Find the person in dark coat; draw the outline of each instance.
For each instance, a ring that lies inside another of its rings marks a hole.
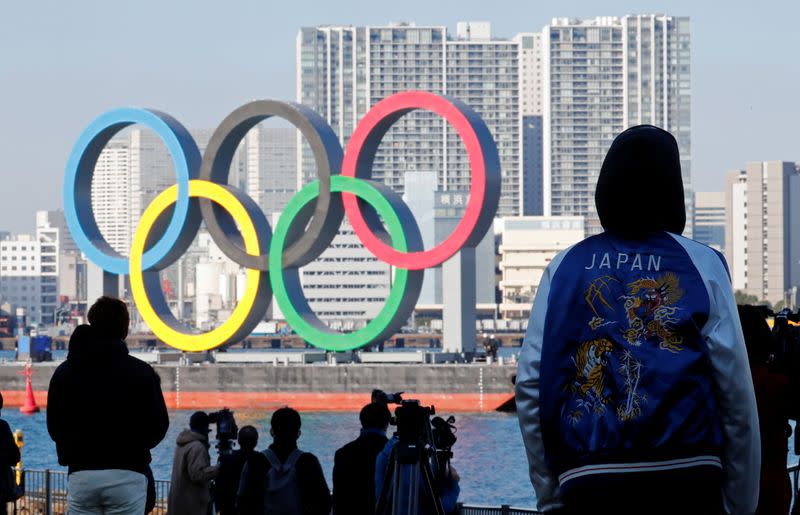
[[[216,508],[221,515],[231,515],[240,513],[236,507],[236,496],[239,489],[240,478],[245,464],[256,453],[255,449],[258,441],[258,433],[255,427],[248,425],[241,428],[238,433],[238,441],[240,449],[236,450],[229,454],[220,457],[220,467],[214,490]]]
[[[209,451],[209,417],[205,412],[199,411],[191,415],[188,429],[181,432],[177,438],[174,454],[167,511],[169,515],[205,515],[211,513],[211,481],[218,475],[219,465],[211,465]]]
[[[371,515],[375,509],[375,488],[374,483],[376,458],[388,441],[386,434],[391,416],[386,403],[374,402],[363,407],[359,416],[362,428],[358,438],[346,444],[335,453],[333,473],[333,515]]]
[[[4,420],[0,419],[0,475],[0,482],[8,475],[8,469],[15,466],[19,462],[21,458],[19,449],[15,442],[14,438],[8,423]],[[7,513],[5,500],[0,499],[0,514],[4,515]],[[0,393],[0,411],[3,408],[4,400]],[[13,487],[13,485],[7,485],[7,487]]]
[[[263,452],[254,454],[243,469],[237,503],[241,514],[248,515],[278,514],[283,515],[329,515],[331,508],[331,495],[319,462],[313,454],[298,450],[297,441],[301,434],[301,421],[299,413],[292,408],[284,407],[275,411],[271,418],[271,434],[274,442]],[[270,478],[282,478],[272,485]]]
[[[102,297],[88,311],[89,325],[78,325],[70,339],[67,359],[53,372],[48,391],[47,422],[48,432],[55,443],[59,464],[69,468],[69,512],[74,514],[102,512],[113,508],[120,513],[144,513],[146,498],[146,470],[151,460],[150,451],[162,441],[170,424],[158,376],[150,365],[129,355],[125,340],[128,334],[129,316],[125,303],[116,298]]]
[[[786,515],[789,511],[792,495],[790,478],[787,471],[788,441],[791,431],[788,421],[791,403],[790,383],[786,375],[771,369],[768,364],[771,351],[774,347],[771,331],[762,313],[753,306],[738,306],[756,397],[761,439],[760,493],[756,515]]]

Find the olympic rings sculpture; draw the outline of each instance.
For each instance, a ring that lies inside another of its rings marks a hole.
[[[343,153],[337,136],[325,120],[308,107],[290,102],[260,99],[237,108],[215,130],[203,156],[186,128],[169,115],[155,110],[132,108],[111,109],[91,122],[78,139],[67,162],[64,190],[64,207],[67,226],[81,251],[106,273],[129,276],[133,300],[144,321],[158,338],[171,346],[184,351],[204,351],[245,338],[265,316],[273,294],[290,327],[307,342],[319,348],[334,351],[352,350],[386,338],[397,332],[411,315],[420,293],[424,269],[440,265],[464,247],[475,247],[485,235],[496,213],[500,194],[500,166],[496,145],[485,123],[475,111],[459,100],[422,91],[411,91],[392,95],[374,105],[356,127]],[[417,109],[432,111],[447,120],[460,136],[469,157],[471,177],[470,193],[463,217],[449,237],[433,248],[424,250],[416,221],[401,197],[387,186],[371,180],[372,164],[382,137],[402,115]],[[95,166],[104,147],[116,133],[135,123],[153,130],[163,141],[175,166],[176,184],[163,191],[147,206],[135,231],[129,257],[122,256],[109,245],[100,232],[91,206],[91,185]],[[380,260],[396,268],[390,292],[380,313],[362,328],[347,334],[330,329],[310,309],[300,282],[299,268],[314,260],[331,244],[345,216],[362,244]],[[315,158],[318,179],[306,185],[290,199],[273,232],[262,211],[248,195],[227,184],[229,169],[236,149],[248,131],[269,117],[283,118],[297,128],[309,144]],[[246,290],[228,321],[206,333],[196,333],[178,321],[169,308],[160,285],[159,272],[177,260],[189,247],[203,222],[214,242],[228,258],[246,268]]]

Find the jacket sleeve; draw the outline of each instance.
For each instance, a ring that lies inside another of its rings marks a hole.
[[[710,314],[702,332],[707,345],[715,381],[724,438],[722,462],[724,478],[724,500],[726,512],[733,514],[751,514],[755,512],[759,496],[760,462],[760,436],[756,400],[742,331],[732,288],[725,267],[717,257],[716,263],[709,267],[710,273],[705,274],[710,300]]]
[[[539,385],[545,321],[548,307],[548,299],[552,278],[566,250],[556,257],[546,269],[536,293],[518,364],[516,383],[516,401],[518,417],[528,460],[530,480],[536,493],[538,510],[546,512],[562,508],[558,479],[547,464],[540,425],[540,390]]]
[[[148,402],[149,410],[149,415],[146,428],[148,437],[146,444],[149,449],[153,449],[162,441],[166,434],[169,427],[169,417],[161,387],[160,376],[150,367],[152,375],[151,385]]]
[[[380,502],[380,498],[384,485],[384,481],[392,452],[394,447],[398,441],[396,437],[392,437],[387,442],[384,447],[379,453],[376,458],[375,475],[374,474],[375,500],[376,503]]]
[[[297,462],[304,515],[328,515],[331,510],[331,495],[320,464],[317,458],[312,454],[305,452]]]
[[[264,512],[263,502],[264,500],[264,479],[266,475],[268,467],[268,463],[265,457],[262,453],[258,452],[253,454],[246,460],[239,478],[238,490],[236,493],[236,513],[244,514],[260,514]]]
[[[440,498],[441,500],[443,510],[447,513],[451,513],[455,512],[460,491],[459,481],[449,478],[446,481],[442,489]]]
[[[20,452],[14,440],[14,438],[10,428],[7,422],[3,420],[0,420],[0,444],[2,447],[2,457],[6,462],[4,465],[11,467],[16,465],[20,460]]]
[[[250,464],[251,460],[247,460],[244,465],[239,480],[237,492],[235,494],[235,503],[236,511],[240,513],[249,513],[249,508],[251,505],[249,498],[251,494],[249,483],[251,474]]]
[[[57,368],[50,380],[48,391],[46,411],[48,433],[54,442],[59,443],[62,439],[63,430],[65,426],[62,415],[63,407],[62,383],[60,370]]]
[[[205,446],[198,442],[188,444],[187,455],[187,470],[189,477],[192,482],[203,483],[215,478],[218,472],[218,466],[210,466],[210,456]]]
[[[334,514],[343,513],[343,507],[347,500],[343,495],[346,487],[347,478],[344,471],[345,464],[341,462],[341,456],[340,451],[337,450],[334,456],[333,475],[332,481],[333,485],[332,504],[333,512]]]

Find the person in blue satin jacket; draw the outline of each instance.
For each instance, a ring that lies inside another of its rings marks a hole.
[[[599,174],[594,201],[603,230],[560,253],[548,264],[537,291],[519,361],[516,388],[518,415],[539,509],[547,513],[644,513],[753,514],[759,498],[759,424],[746,351],[725,257],[711,248],[682,236],[686,220],[680,158],[676,141],[667,131],[646,124],[623,131],[612,143]]]

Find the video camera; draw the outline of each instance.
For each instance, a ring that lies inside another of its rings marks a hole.
[[[238,427],[235,420],[233,412],[227,408],[218,411],[209,413],[208,415],[210,423],[216,424],[216,430],[217,448],[220,456],[232,452],[233,448],[233,442],[237,439],[238,433]]]
[[[383,391],[379,389],[373,389],[371,396],[371,402],[375,403],[376,402],[387,404],[400,404],[403,402],[402,395],[405,392],[400,392],[388,394]]]
[[[435,406],[424,406],[417,400],[402,400],[390,423],[397,426],[397,436],[401,444],[405,444],[404,447],[415,446],[422,449],[424,453],[431,461],[434,478],[438,480],[444,480],[448,474],[450,460],[453,456],[452,447],[457,439],[455,435],[456,429],[454,416],[450,416],[446,420],[436,415]]]

